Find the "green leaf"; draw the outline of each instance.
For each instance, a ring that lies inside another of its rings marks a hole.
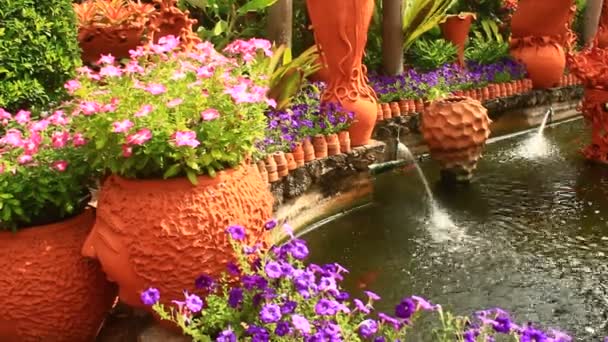
[[[175,164],[170,167],[164,172],[163,177],[165,179],[170,178],[175,176],[180,172],[181,168],[181,164]]]
[[[219,20],[215,25],[212,31],[213,36],[218,36],[225,32],[228,26],[227,22],[223,21],[225,20]]]
[[[266,8],[274,4],[277,0],[251,0],[240,7],[237,11],[238,15],[242,15],[248,12],[256,12]]]
[[[189,180],[193,185],[197,185],[198,184],[198,180],[196,175],[194,171],[189,169],[187,169],[186,172],[187,177]]]
[[[100,150],[101,149],[104,147],[107,142],[107,136],[105,135],[98,135],[100,136],[96,137],[95,142],[96,149]]]

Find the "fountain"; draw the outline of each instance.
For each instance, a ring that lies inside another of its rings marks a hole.
[[[530,160],[548,156],[552,152],[552,147],[551,145],[544,135],[544,131],[549,120],[553,114],[553,109],[552,107],[547,110],[541,123],[536,133],[526,140],[521,143],[515,153],[517,157],[519,157]]]

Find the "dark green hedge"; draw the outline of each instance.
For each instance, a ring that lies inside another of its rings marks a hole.
[[[65,94],[63,83],[72,77],[76,66],[80,64],[80,51],[78,45],[76,19],[72,6],[71,0],[0,0],[0,108],[6,108],[12,111],[25,107],[42,108],[51,102],[60,100]]]

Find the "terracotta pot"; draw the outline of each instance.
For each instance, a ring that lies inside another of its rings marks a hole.
[[[304,158],[305,162],[309,162],[316,159],[314,147],[311,142],[310,138],[306,138],[303,142],[302,146],[304,153]]]
[[[382,115],[384,120],[389,119],[392,117],[392,111],[389,103],[382,103],[381,105],[382,111]]]
[[[265,164],[269,182],[275,182],[279,180],[279,176],[277,170],[277,166],[273,156],[269,155],[265,157],[264,162]]]
[[[529,40],[522,40],[511,49],[511,55],[525,65],[530,78],[533,83],[533,87],[537,89],[543,89],[556,86],[564,72],[566,64],[566,58],[564,50],[558,43],[549,39],[531,39]]]
[[[413,99],[409,99],[407,100],[408,104],[408,114],[411,114],[415,112],[416,110],[416,104],[414,100]]]
[[[260,177],[260,178],[264,183],[268,183],[269,181],[268,177],[268,173],[266,169],[266,165],[263,160],[262,162],[261,160],[256,163],[256,164]]]
[[[582,152],[587,159],[604,164],[608,164],[608,133],[606,119],[606,113],[605,104],[608,103],[608,91],[603,89],[585,88],[582,104],[582,112],[584,117],[591,127],[591,144],[586,147]]]
[[[349,133],[348,131],[343,131],[338,133],[338,137],[340,146],[340,149],[342,153],[350,153],[351,151],[351,143]]]
[[[512,86],[510,82],[506,82],[508,83],[504,83],[505,91],[505,95],[508,97],[513,95],[513,90]]]
[[[415,111],[418,113],[422,113],[424,110],[424,101],[421,99],[419,99],[415,101]]]
[[[456,15],[447,15],[445,21],[439,25],[444,38],[448,41],[452,42],[458,49],[458,63],[462,66],[464,66],[464,51],[470,28],[471,24],[476,17],[474,13],[463,13]]]
[[[471,177],[486,141],[490,134],[490,120],[487,109],[482,106],[480,102],[466,97],[453,97],[433,102],[428,106],[421,120],[421,131],[433,158],[439,162],[443,171],[454,176],[458,181],[468,181]]]
[[[383,109],[381,104],[379,102],[377,105],[377,114],[376,121],[378,122],[383,120],[384,118],[383,113]]]
[[[402,115],[407,115],[407,114],[409,111],[409,104],[407,100],[403,99],[399,101],[399,107],[401,116]]]
[[[392,102],[389,104],[391,112],[391,117],[397,117],[401,115],[400,107],[398,102]]]
[[[295,143],[293,147],[291,152],[296,163],[297,167],[301,167],[305,165],[304,151],[301,143]]]
[[[482,89],[482,96],[483,100],[487,100],[490,99],[490,94],[489,87],[487,86],[483,88]]]
[[[277,167],[277,171],[278,175],[280,178],[284,177],[288,175],[288,167],[286,158],[284,153],[282,152],[276,152],[272,154]]]
[[[367,34],[374,8],[374,0],[357,0],[341,1],[307,0],[307,8],[312,25],[316,42],[321,52],[321,57],[328,69],[329,80],[321,98],[323,102],[339,102],[345,110],[355,113],[354,120],[349,129],[353,146],[361,146],[369,143],[375,125],[377,112],[376,96],[372,88],[367,85],[366,67],[361,64],[367,40]]]
[[[157,5],[157,9],[153,14],[150,20],[149,30],[152,34],[154,43],[158,43],[159,39],[168,35],[179,37],[181,46],[188,48],[201,42],[200,38],[193,32],[192,28],[198,21],[189,17],[189,11],[181,11],[177,5],[177,0],[154,0],[155,5]]]
[[[117,287],[108,281],[98,261],[82,257],[80,250],[95,221],[94,209],[87,209],[81,215],[53,224],[33,227],[20,230],[16,233],[8,232],[0,232],[0,249],[3,253],[0,259],[0,340],[9,342],[52,341],[81,342],[94,341],[100,327],[111,308],[117,296]]]
[[[326,138],[327,148],[327,152],[329,156],[340,154],[340,145],[337,134],[330,134],[325,137]]]
[[[287,162],[287,169],[290,171],[294,170],[298,167],[296,162],[292,153],[285,153],[285,158]]]
[[[318,159],[327,157],[328,153],[327,147],[327,143],[324,136],[322,135],[315,135],[313,138],[313,144],[315,153],[315,157]]]
[[[123,28],[109,27],[79,27],[78,38],[79,44],[82,51],[81,57],[84,62],[89,63],[96,63],[102,54],[105,55],[110,54],[117,59],[126,58],[130,57],[129,50],[134,49],[143,43],[142,39],[144,31],[144,25]]]
[[[225,272],[227,263],[234,262],[235,258],[226,229],[231,225],[240,225],[246,229],[246,238],[242,241],[249,246],[259,245],[263,249],[267,246],[269,237],[263,225],[272,217],[273,198],[266,184],[262,182],[252,166],[240,166],[233,169],[218,172],[214,178],[203,176],[197,177],[198,185],[193,185],[186,177],[163,180],[131,180],[112,175],[103,184],[99,193],[97,215],[97,220],[82,249],[84,255],[99,258],[106,275],[120,286],[119,294],[122,301],[132,306],[150,309],[142,304],[140,297],[141,292],[149,287],[159,288],[160,302],[171,306],[171,300],[184,298],[184,292],[197,293],[194,282],[202,273],[216,278]]]
[[[552,36],[565,34],[566,26],[570,21],[572,14],[572,7],[575,0],[553,0],[549,1],[539,0],[519,0],[517,4],[517,8],[512,16],[510,28],[512,37],[517,38],[528,36]]]
[[[495,84],[490,84],[488,87],[488,88],[490,99],[494,99],[498,97],[497,88]]]

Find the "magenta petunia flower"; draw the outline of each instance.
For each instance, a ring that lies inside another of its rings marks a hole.
[[[176,146],[185,146],[192,147],[192,148],[196,147],[201,144],[200,143],[196,138],[196,133],[193,131],[177,131],[173,136],[173,140]]]
[[[219,118],[220,114],[219,111],[213,108],[209,108],[201,112],[201,118],[205,121],[210,121]]]
[[[166,92],[166,88],[165,86],[161,84],[157,84],[153,83],[146,86],[144,89],[148,92],[154,95],[158,95]]]
[[[152,133],[149,129],[145,128],[144,128],[135,133],[128,136],[127,136],[126,140],[127,144],[137,145],[141,145],[143,144],[152,138]]]
[[[65,171],[67,169],[68,163],[67,161],[61,160],[53,163],[53,168],[61,172]]]

